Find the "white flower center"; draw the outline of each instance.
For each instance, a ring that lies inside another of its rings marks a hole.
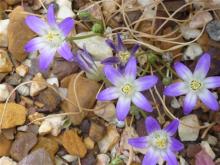
[[[133,92],[134,88],[131,84],[127,83],[121,88],[122,93],[125,95],[131,95]]]
[[[120,51],[118,55],[120,60],[122,63],[126,63],[128,60],[130,56],[130,52],[128,51]]]
[[[62,42],[63,42],[64,38],[60,32],[56,30],[52,30],[50,31],[45,35],[44,36],[44,37],[48,43],[49,43],[51,47],[59,47]]]
[[[156,149],[163,150],[167,148],[169,143],[169,138],[168,134],[164,131],[160,130],[161,131],[156,131],[151,134],[150,137],[150,142],[152,143],[150,143],[152,146],[153,147]]]
[[[190,87],[193,91],[197,91],[201,89],[203,85],[202,82],[201,82],[197,80],[192,80],[190,83]]]

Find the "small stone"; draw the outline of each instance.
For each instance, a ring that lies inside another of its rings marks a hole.
[[[173,99],[172,97],[171,103],[171,107],[175,109],[179,109],[181,106],[178,100],[174,97]]]
[[[11,145],[11,141],[7,139],[2,135],[0,135],[0,158],[1,156],[5,156],[9,155],[9,153]]]
[[[215,136],[209,135],[208,134],[207,141],[210,145],[215,146],[217,144],[218,140]]]
[[[202,150],[202,147],[198,144],[189,144],[187,147],[186,151],[187,155],[187,157],[191,158],[196,157],[194,156]]]
[[[211,13],[207,11],[204,11],[200,12],[193,16],[193,17],[189,23],[189,27],[192,28],[201,28],[211,21],[213,18],[211,14],[209,14]]]
[[[58,88],[59,86],[59,81],[57,77],[52,77],[50,78],[49,78],[46,80],[48,84],[57,86]]]
[[[7,20],[0,20],[0,47],[7,47],[8,45],[8,40],[7,36],[8,34],[7,30],[9,22],[9,19],[5,19]]]
[[[70,163],[71,162],[73,162],[77,160],[78,158],[79,157],[75,156],[67,154],[67,155],[62,156],[63,159]]]
[[[204,151],[206,151],[207,154],[213,159],[215,159],[216,156],[212,149],[207,141],[202,141],[201,143],[201,147],[202,147]]]
[[[35,121],[34,120],[39,119],[39,118],[42,118],[46,116],[43,113],[35,112],[35,113],[31,114],[28,116],[28,119],[30,120],[30,122],[33,122],[34,124],[36,124],[36,125],[41,125],[42,122],[41,120]],[[34,121],[34,122],[33,121]]]
[[[3,117],[2,127],[3,129],[12,128],[19,125],[23,125],[26,119],[26,113],[27,111],[25,107],[21,105],[13,103],[8,103]],[[1,117],[3,112],[4,106],[4,104],[0,104],[0,115]]]
[[[96,142],[100,141],[103,137],[105,135],[106,129],[104,125],[103,124],[99,124],[95,122],[92,122],[90,128],[89,133],[89,137]]]
[[[210,38],[215,41],[220,41],[220,21],[216,20],[212,21],[211,22],[207,24],[206,29],[207,32]]]
[[[13,140],[14,138],[14,134],[16,133],[16,129],[14,128],[8,128],[10,129],[6,129],[2,130],[2,133],[5,137],[6,138],[9,140]]]
[[[6,100],[9,96],[10,92],[6,84],[0,84],[0,102],[2,102],[6,101]]]
[[[65,131],[61,137],[62,144],[64,148],[65,148],[68,153],[74,156],[78,156],[82,158],[83,157],[86,155],[87,151],[85,144],[82,142],[81,138],[77,135],[76,131],[72,130],[68,130],[66,131]]]
[[[13,66],[9,58],[8,57],[8,53],[5,51],[1,49],[0,50],[0,73],[8,73],[12,71],[12,68]]]
[[[101,154],[97,155],[97,164],[95,165],[108,165],[110,162],[110,157],[106,154]]]
[[[57,19],[62,20],[68,17],[75,18],[75,14],[72,9],[72,1],[66,0],[57,0],[56,3],[58,4],[59,8],[57,14]]]
[[[206,152],[207,151],[202,150],[196,155],[195,159],[196,157],[195,162],[195,164],[198,165],[215,165],[215,164],[212,159]]]
[[[74,40],[74,42],[75,44],[82,49],[83,49],[84,45],[85,46],[87,50],[94,58],[96,60],[100,61],[112,56],[113,55],[112,50],[107,44],[106,41],[106,39],[100,36],[92,36],[94,37],[84,38],[86,39]],[[90,35],[94,33],[88,32],[84,32],[76,35],[76,37],[84,36],[85,35]],[[97,49],[98,48],[100,49]]]
[[[203,52],[202,48],[199,44],[195,43],[193,43],[189,45],[184,52],[184,57],[183,55],[184,60],[193,60],[197,57],[200,56]]]
[[[31,153],[18,163],[18,165],[53,165],[53,163],[48,152],[41,148],[42,149],[39,149]]]
[[[27,156],[29,152],[37,142],[37,138],[36,135],[30,132],[25,133],[21,132],[19,132],[16,137],[14,143],[13,141],[12,146],[10,150],[10,154],[12,158],[18,161],[22,160],[25,156]]]
[[[182,25],[180,29],[183,36],[186,40],[195,39],[196,38],[200,35],[201,31],[197,29],[191,28],[188,26],[184,25],[183,27]]]
[[[88,3],[80,10],[82,10],[89,13],[92,17],[98,20],[102,20],[102,12],[101,8],[98,4],[94,4]]]
[[[4,156],[0,158],[0,165],[17,165],[17,163],[8,157]]]
[[[27,74],[29,69],[28,66],[21,64],[20,66],[16,67],[16,73],[20,75],[21,77],[25,77]]]
[[[55,159],[55,165],[68,165],[68,163],[58,156],[56,156]]]
[[[40,135],[44,135],[50,133],[54,136],[58,136],[61,131],[63,125],[65,121],[65,119],[64,121],[65,116],[54,116],[54,117],[51,115],[52,116],[48,115],[46,119],[42,122],[40,128],[39,126],[39,130],[38,130]]]
[[[95,154],[92,150],[90,153],[89,151],[88,155],[87,153],[85,157],[81,159],[81,165],[96,165],[96,160],[95,156],[96,152]]]
[[[54,140],[50,138],[45,137],[41,137],[38,139],[38,143],[35,146],[32,151],[34,151],[41,148],[45,149],[45,152],[46,150],[49,154],[51,159],[54,160],[56,152],[57,152],[59,147],[57,142]]]
[[[90,137],[86,137],[84,140],[84,144],[86,145],[86,148],[90,150],[94,148],[95,143]]]
[[[47,83],[45,79],[43,77],[41,73],[37,73],[35,77],[34,77],[32,81],[34,81],[31,85],[30,90],[30,94],[31,96],[35,96],[37,95],[43,90],[47,88],[47,84],[46,86]]]
[[[118,141],[120,137],[119,133],[117,131],[116,127],[112,125],[109,125],[107,128],[107,133],[102,140],[98,142],[98,146],[100,150],[101,153],[105,153],[112,149],[114,146]]]
[[[25,23],[25,19],[27,16],[28,15],[22,13],[25,13],[24,8],[20,6],[18,6],[10,13],[9,17],[10,21],[8,27],[8,47],[9,51],[15,59],[21,62],[26,58],[27,54],[24,49],[25,44],[35,36],[35,35]]]
[[[179,126],[178,131],[181,141],[196,141],[199,135],[199,131],[201,130],[197,128],[201,125],[199,125],[199,121],[197,115],[190,115],[183,117],[180,119],[182,123],[184,123],[186,125],[181,124]],[[187,125],[191,126],[190,127],[186,126]],[[191,128],[194,127],[196,128]]]
[[[26,85],[23,85],[19,87],[18,86],[17,90],[20,95],[25,96],[29,96],[30,94],[30,87]]]
[[[21,131],[19,132],[23,131],[21,132],[27,132],[28,128],[28,126],[26,125],[18,127],[17,126],[17,131]]]
[[[19,85],[22,81],[21,77],[16,73],[14,74],[13,74],[9,77],[8,78],[7,80],[6,78],[6,82],[9,84],[14,86]]]

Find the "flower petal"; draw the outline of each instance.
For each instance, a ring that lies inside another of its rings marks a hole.
[[[138,49],[139,49],[140,45],[139,44],[135,44],[132,49],[131,52],[131,56],[134,56]]]
[[[120,51],[124,51],[125,47],[124,49],[124,45],[123,42],[119,33],[117,33],[117,43],[118,41],[117,49],[118,53]]]
[[[215,88],[220,87],[220,76],[212,76],[214,77],[209,77],[204,80],[204,84],[206,88],[210,89],[211,88]]]
[[[124,121],[129,112],[131,101],[130,99],[122,96],[123,97],[119,97],[116,107],[116,111],[117,117],[119,121]]]
[[[193,93],[188,93],[185,98],[184,101],[183,106],[183,110],[185,115],[190,113],[194,108],[197,102],[197,95]]]
[[[57,50],[60,55],[66,60],[69,61],[73,61],[73,55],[71,51],[70,47],[67,42],[64,42]]]
[[[97,100],[103,101],[112,100],[118,98],[120,94],[117,88],[115,87],[110,87],[108,88],[107,88],[100,92],[97,96]]]
[[[45,48],[40,51],[39,62],[39,68],[42,70],[46,70],[48,67],[52,62],[56,52],[56,50],[54,49]]]
[[[106,65],[105,67],[104,65],[104,72],[107,78],[112,84],[116,85],[120,85],[121,82],[123,78],[120,72],[114,68],[110,65]]]
[[[168,151],[166,154],[165,156],[164,154],[164,158],[163,156],[164,160],[168,161],[167,162],[167,165],[178,165],[178,162],[176,156],[172,151]]]
[[[49,27],[44,21],[39,18],[35,16],[27,16],[25,20],[26,23],[31,30],[38,34],[42,35],[46,34],[48,29],[49,29]]]
[[[133,147],[140,148],[146,148],[147,146],[147,138],[145,135],[144,137],[132,138],[128,139],[128,144],[132,145]]]
[[[146,153],[142,162],[142,165],[156,165],[158,161],[158,158],[156,154],[151,150]]]
[[[205,53],[205,54],[201,56],[197,63],[196,67],[194,71],[194,76],[201,79],[205,78],[208,72],[209,71],[211,58],[209,54],[207,53]]]
[[[147,117],[145,121],[145,126],[148,133],[149,134],[157,130],[160,130],[161,129],[159,124],[157,120],[150,116],[151,117]]]
[[[25,46],[24,48],[26,52],[32,52],[42,49],[45,45],[44,41],[41,37],[38,37],[34,38],[29,41],[28,42]]]
[[[50,4],[48,8],[47,15],[47,20],[50,26],[56,26],[56,21],[54,11],[54,5],[52,4]]]
[[[213,94],[207,89],[203,89],[199,94],[199,97],[204,104],[209,108],[214,111],[215,111],[219,110],[219,104],[217,100]]]
[[[139,92],[136,92],[132,98],[132,102],[138,107],[141,109],[145,110],[143,111],[152,112],[153,110],[153,109],[151,105],[147,99],[146,99],[144,95]]]
[[[136,62],[136,58],[134,56],[130,58],[126,65],[125,70],[125,76],[130,80],[135,80],[136,78],[137,66]]]
[[[120,61],[118,57],[112,56],[114,57],[111,57],[107,58],[102,61],[100,62],[105,65],[109,65],[118,64]]]
[[[152,87],[157,83],[158,79],[158,77],[154,76],[145,76],[143,77],[138,78],[135,82],[134,82],[137,89],[137,91],[142,91],[148,89]]]
[[[166,131],[172,136],[176,133],[177,130],[179,125],[179,121],[176,119],[175,119],[167,125],[164,129]]]
[[[164,90],[164,95],[171,96],[179,96],[187,93],[188,91],[186,84],[183,82],[177,82],[172,84],[171,84],[167,86]]]
[[[106,42],[109,46],[110,47],[115,51],[117,51],[117,50],[112,40],[108,39],[107,38]]]
[[[74,22],[75,23],[73,19],[69,17],[67,18],[65,18],[60,24],[59,22],[59,26],[58,24],[59,28],[63,33],[65,37],[70,33],[74,26]]]
[[[182,143],[178,140],[172,137],[171,138],[171,149],[173,152],[177,152],[183,149],[184,147],[183,143]]]
[[[184,80],[186,81],[190,79],[192,77],[192,73],[189,69],[188,67],[187,67],[183,64],[179,62],[176,62],[174,65],[175,70],[179,77]]]

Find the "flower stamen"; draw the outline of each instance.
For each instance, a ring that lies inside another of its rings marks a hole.
[[[121,91],[126,95],[132,94],[131,93],[133,90],[133,86],[130,84],[126,84],[122,87]]]
[[[202,85],[202,83],[196,80],[192,80],[190,83],[190,85],[191,89],[195,91],[201,89]]]
[[[123,63],[126,63],[128,60],[130,56],[130,53],[127,51],[120,51],[119,54],[120,61]]]
[[[167,134],[162,132],[155,132],[152,137],[152,143],[153,147],[154,147],[161,150],[164,149],[166,149],[168,145],[168,141],[169,142]]]

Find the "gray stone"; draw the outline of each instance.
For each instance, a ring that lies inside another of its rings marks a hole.
[[[207,24],[206,29],[207,33],[208,33],[210,38],[215,41],[220,41],[220,21],[215,20]]]

